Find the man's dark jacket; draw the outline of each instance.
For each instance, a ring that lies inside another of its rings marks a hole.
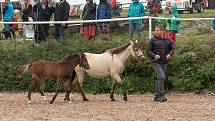
[[[155,37],[151,39],[148,46],[147,50],[147,54],[150,58],[153,64],[154,63],[165,64],[167,63],[166,56],[168,54],[170,54],[172,57],[173,53],[173,49],[172,42],[168,39],[163,39]],[[160,55],[160,59],[156,60],[155,59],[155,55]]]
[[[54,19],[56,21],[68,21],[69,15],[70,6],[69,3],[65,0],[61,2],[59,2],[56,6],[55,10]]]

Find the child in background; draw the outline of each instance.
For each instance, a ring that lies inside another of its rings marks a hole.
[[[16,39],[16,35],[15,32],[18,31],[18,24],[11,24],[11,28],[10,29],[14,39],[15,37]],[[18,17],[17,17],[15,12],[14,11],[12,21],[14,22],[18,22]]]
[[[169,27],[169,31],[168,34],[169,32],[169,37],[170,37],[173,43],[174,48],[176,45],[176,33],[178,33],[180,22],[181,21],[177,20],[177,18],[181,18],[180,17],[177,10],[177,5],[175,4],[173,4],[169,10],[170,14],[170,18],[172,19],[168,20]]]
[[[215,35],[215,17],[214,15],[213,24],[213,32]]]
[[[100,19],[111,19],[112,17],[112,10],[110,2],[106,0],[98,0],[100,1],[97,9],[97,17],[98,21]],[[98,29],[98,31],[100,35],[101,35],[103,39],[108,40],[110,40],[109,33],[110,32],[109,29],[109,22],[99,22],[97,23]]]

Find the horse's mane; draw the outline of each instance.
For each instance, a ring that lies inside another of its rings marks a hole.
[[[62,61],[67,61],[72,59],[80,55],[76,53],[65,57]]]
[[[113,54],[117,54],[121,52],[127,48],[130,44],[131,43],[126,43],[128,44],[125,44],[119,47],[114,48],[107,50],[109,53]]]

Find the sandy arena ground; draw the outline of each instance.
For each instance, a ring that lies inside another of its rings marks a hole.
[[[47,97],[47,100],[37,94],[32,94],[32,99],[31,104],[28,104],[27,99],[27,93],[0,93],[0,121],[46,121],[50,120],[57,121],[98,121],[96,120],[103,121],[215,121],[215,96],[208,95],[182,94],[167,94],[168,101],[163,103],[153,102],[153,95],[149,94],[143,95],[128,95],[128,102],[124,102],[121,95],[116,95],[117,101],[111,102],[109,98],[109,94],[97,95],[86,95],[91,100],[87,102],[82,101],[80,94],[72,94],[71,97],[72,100],[70,104],[63,101],[64,97],[64,94],[59,94],[57,98],[53,104],[48,103],[52,97],[52,93],[46,93]]]

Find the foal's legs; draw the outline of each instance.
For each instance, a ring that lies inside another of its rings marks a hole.
[[[44,93],[44,92],[41,88],[43,83],[42,79],[41,81],[39,81],[38,85],[39,93],[42,95],[40,96],[45,96]]]
[[[50,102],[50,104],[52,104],[56,98],[59,92],[61,91],[62,87],[62,81],[58,79],[57,80],[57,89],[55,94]]]
[[[29,101],[28,101],[30,104],[31,97],[31,93],[36,87],[36,82],[37,82],[34,78],[31,82],[30,87],[29,85],[28,96]]]
[[[126,90],[124,81],[122,80],[118,74],[113,74],[112,77],[114,79],[118,82],[119,82],[121,86],[123,89],[123,97],[124,95],[123,100],[126,101],[127,101],[127,90]],[[114,88],[116,87],[114,86],[113,86]]]
[[[69,80],[67,81],[65,81],[64,84],[64,88],[66,92],[66,94],[64,100],[65,101],[70,101],[69,94],[70,96],[71,88],[71,81]]]

